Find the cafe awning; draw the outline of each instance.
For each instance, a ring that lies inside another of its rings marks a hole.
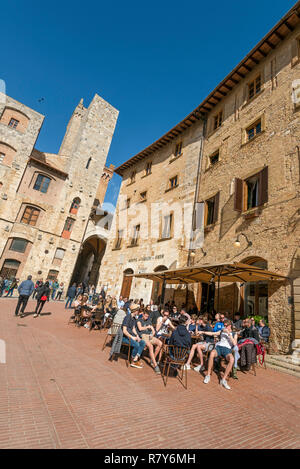
[[[143,278],[155,281],[165,282],[167,284],[184,284],[204,282],[206,283],[215,282],[226,282],[230,283],[235,282],[250,282],[274,280],[285,280],[287,277],[276,272],[272,272],[255,266],[241,263],[233,262],[234,263],[229,263],[209,265],[201,265],[163,271],[147,273],[133,274],[137,278]]]

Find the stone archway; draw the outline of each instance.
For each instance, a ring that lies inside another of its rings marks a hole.
[[[268,316],[268,281],[264,282],[248,282],[244,284],[241,288],[241,298],[240,309],[241,313],[245,316],[253,316],[257,315],[265,317],[267,320]],[[242,263],[252,265],[266,269],[268,268],[268,261],[260,257],[251,256],[241,261]]]
[[[163,282],[153,281],[153,285],[151,295],[151,299],[153,300],[154,304],[160,304],[163,291]],[[160,265],[154,269],[154,272],[158,272],[166,270],[168,270],[168,268],[167,267],[163,265]]]
[[[101,238],[97,236],[92,236],[85,240],[81,247],[75,266],[71,282],[77,284],[83,282],[87,285],[97,285],[98,280],[99,276],[99,271],[101,263],[105,250],[106,246],[106,242]]]

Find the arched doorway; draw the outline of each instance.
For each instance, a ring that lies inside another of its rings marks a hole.
[[[123,272],[123,279],[121,291],[120,295],[124,298],[129,298],[133,277],[129,275],[133,275],[134,273],[134,272],[131,268],[127,269]]]
[[[262,281],[257,282],[248,282],[244,284],[241,290],[241,312],[245,316],[253,316],[257,315],[262,316],[266,318],[268,317],[268,282]],[[242,263],[251,265],[266,269],[268,268],[268,264],[266,260],[262,258],[258,257],[252,257],[245,259]]]
[[[77,283],[84,282],[87,284],[94,285],[96,286],[98,281],[99,275],[99,271],[102,259],[105,251],[106,245],[105,241],[97,236],[92,236],[84,242],[82,246],[75,265],[72,278],[71,283]]]
[[[151,299],[153,300],[154,304],[160,304],[161,302],[161,297],[163,290],[163,282],[153,281],[153,285],[151,295]],[[166,266],[162,265],[160,265],[154,269],[154,272],[158,272],[166,270],[168,270]]]
[[[19,267],[21,263],[21,262],[18,261],[13,259],[6,259],[3,264],[0,274],[1,277],[4,278],[9,279],[16,278]]]

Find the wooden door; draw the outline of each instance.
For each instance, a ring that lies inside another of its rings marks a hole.
[[[123,277],[123,281],[120,295],[124,298],[124,297],[129,299],[132,282],[133,277],[125,274]]]

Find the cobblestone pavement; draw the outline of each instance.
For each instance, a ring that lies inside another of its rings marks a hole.
[[[67,325],[71,310],[64,310],[64,303],[48,302],[41,317],[34,319],[32,313],[23,319],[14,317],[15,299],[0,299],[0,338],[6,342],[6,364],[0,364],[0,448],[170,448],[300,448],[300,428],[299,409],[300,405],[299,379],[273,370],[258,368],[257,375],[238,373],[239,381],[229,380],[233,390],[228,391],[220,387],[214,374],[209,385],[204,385],[202,376],[192,371],[188,374],[188,390],[184,389],[176,378],[171,377],[165,389],[161,377],[154,374],[146,357],[143,369],[127,368],[123,357],[112,363],[108,361],[109,347],[101,351],[105,333]],[[33,312],[35,301],[29,301],[27,312]]]

